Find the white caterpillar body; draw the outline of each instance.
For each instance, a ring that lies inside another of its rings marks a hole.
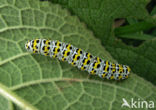
[[[25,48],[30,52],[41,54],[47,56],[49,56],[53,58],[58,58],[59,60],[66,61],[74,66],[76,66],[80,69],[83,70],[88,71],[88,73],[93,75],[97,75],[102,78],[113,79],[117,80],[124,79],[128,78],[129,72],[130,74],[130,70],[129,66],[118,64],[113,63],[106,61],[104,61],[98,57],[96,57],[87,52],[86,52],[79,48],[73,46],[73,45],[66,43],[65,43],[58,41],[53,41],[45,39],[37,39],[33,40],[28,40],[26,44],[25,43]]]

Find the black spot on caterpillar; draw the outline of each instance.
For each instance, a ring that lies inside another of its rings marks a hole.
[[[59,60],[66,61],[74,66],[76,66],[80,69],[83,70],[88,71],[89,74],[93,74],[97,75],[102,78],[119,80],[128,78],[128,76],[130,72],[130,67],[126,65],[117,64],[106,61],[101,60],[99,57],[96,57],[87,52],[86,52],[79,48],[73,46],[73,45],[66,43],[65,43],[58,41],[53,41],[45,39],[37,39],[33,40],[28,40],[26,44],[25,45],[26,50],[30,52],[37,53],[39,53],[43,55],[48,56],[55,58],[58,58]]]

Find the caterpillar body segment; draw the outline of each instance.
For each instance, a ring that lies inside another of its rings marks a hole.
[[[81,68],[81,64],[80,61],[81,63],[84,55],[84,52],[82,50],[75,47],[74,48],[69,60],[68,59],[68,63],[72,64],[74,66],[78,66],[76,67]]]
[[[112,63],[106,60],[105,61],[98,57],[96,57],[87,52],[83,51],[83,50],[72,45],[67,43],[61,42],[57,40],[51,41],[53,40],[41,39],[35,39],[33,40],[28,40],[25,45],[26,50],[32,53],[43,54],[41,55],[49,56],[53,58],[57,58],[62,61],[66,61],[72,65],[77,67],[82,70],[88,71],[88,73],[93,75],[97,75],[102,78],[119,80],[128,78],[128,76],[130,72],[130,67],[125,65]]]

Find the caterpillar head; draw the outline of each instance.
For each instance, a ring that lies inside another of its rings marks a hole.
[[[31,47],[31,40],[28,40],[25,44],[25,48],[27,51],[31,51],[32,50]]]
[[[25,45],[26,50],[30,52],[36,53],[40,53],[40,47],[41,39],[36,39],[32,40],[28,40],[26,44]]]

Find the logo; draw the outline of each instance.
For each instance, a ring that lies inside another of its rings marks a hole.
[[[138,97],[138,100],[134,100],[132,97],[130,103],[128,103],[128,102],[125,98],[121,99],[123,100],[123,105],[122,103],[121,107],[136,108],[154,108],[154,101],[150,101],[140,100]]]

